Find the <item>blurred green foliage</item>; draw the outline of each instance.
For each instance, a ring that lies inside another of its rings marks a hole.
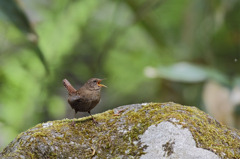
[[[174,0],[170,1],[158,0],[142,1],[136,0],[103,0],[99,1],[81,0],[68,0],[48,1],[26,0],[12,1],[0,0],[0,128],[0,149],[13,139],[17,134],[40,122],[71,117],[73,113],[66,102],[67,94],[62,85],[62,79],[67,78],[75,87],[79,87],[87,80],[92,77],[107,78],[104,82],[108,87],[102,91],[102,102],[93,111],[98,112],[129,103],[173,101],[188,105],[202,105],[201,93],[204,82],[210,78],[230,88],[240,84],[233,81],[239,81],[240,55],[239,49],[240,39],[240,1],[212,0]],[[183,61],[188,63],[183,73],[177,69],[176,64]],[[152,67],[153,72],[147,68]]]

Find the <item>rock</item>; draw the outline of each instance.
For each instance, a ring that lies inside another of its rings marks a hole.
[[[223,125],[207,114],[194,107],[184,106],[170,102],[171,103],[152,103],[136,104],[118,107],[118,108],[94,115],[99,124],[95,126],[90,117],[75,119],[75,127],[71,125],[72,120],[67,119],[39,124],[32,128],[18,135],[0,154],[0,158],[67,158],[71,159],[78,158],[137,158],[146,159],[150,158],[181,159],[208,159],[231,158],[240,158],[240,132],[236,130]]]
[[[153,125],[148,128],[140,138],[142,143],[147,145],[148,146],[146,150],[145,149],[146,154],[141,156],[141,159],[160,158],[158,157],[164,158],[180,159],[178,158],[186,159],[217,159],[221,158],[219,157],[214,153],[205,149],[196,147],[196,143],[190,131],[185,128],[183,130],[181,125],[175,125],[170,122],[166,121],[167,122],[164,121],[157,125],[158,126]]]

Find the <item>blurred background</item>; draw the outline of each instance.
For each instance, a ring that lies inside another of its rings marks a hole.
[[[127,0],[100,0],[96,1],[82,0],[0,0],[0,146],[0,151],[21,132],[26,130],[39,123],[51,120],[60,120],[64,118],[73,118],[74,112],[67,103],[67,92],[62,84],[62,79],[67,78],[77,89],[91,77],[106,78],[102,83],[109,87],[102,89],[102,102],[92,110],[93,115],[122,105],[146,102],[167,102],[171,101],[185,105],[195,106],[213,116],[219,121],[232,127],[240,128],[240,1],[236,0]],[[89,114],[78,113],[79,117]]]

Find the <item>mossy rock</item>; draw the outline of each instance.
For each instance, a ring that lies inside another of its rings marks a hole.
[[[72,120],[67,119],[39,124],[32,128],[18,135],[0,154],[0,158],[92,158],[174,158],[183,156],[190,159],[192,154],[200,153],[196,157],[205,159],[206,156],[213,158],[240,158],[240,132],[223,125],[207,114],[194,107],[184,106],[170,102],[168,103],[150,103],[129,105],[116,108],[94,116],[99,124],[94,124],[90,117],[75,119],[75,126],[71,126]]]

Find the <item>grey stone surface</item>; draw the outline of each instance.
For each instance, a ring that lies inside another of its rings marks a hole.
[[[140,138],[142,143],[147,145],[148,146],[146,150],[145,149],[146,154],[142,156],[141,155],[141,159],[154,159],[158,158],[165,159],[220,159],[217,155],[212,152],[205,149],[199,148],[196,147],[196,144],[191,133],[187,128],[183,129],[181,125],[175,125],[169,122],[162,122],[156,126],[154,125],[150,126]],[[176,120],[178,119],[172,119],[174,120],[172,121]]]

